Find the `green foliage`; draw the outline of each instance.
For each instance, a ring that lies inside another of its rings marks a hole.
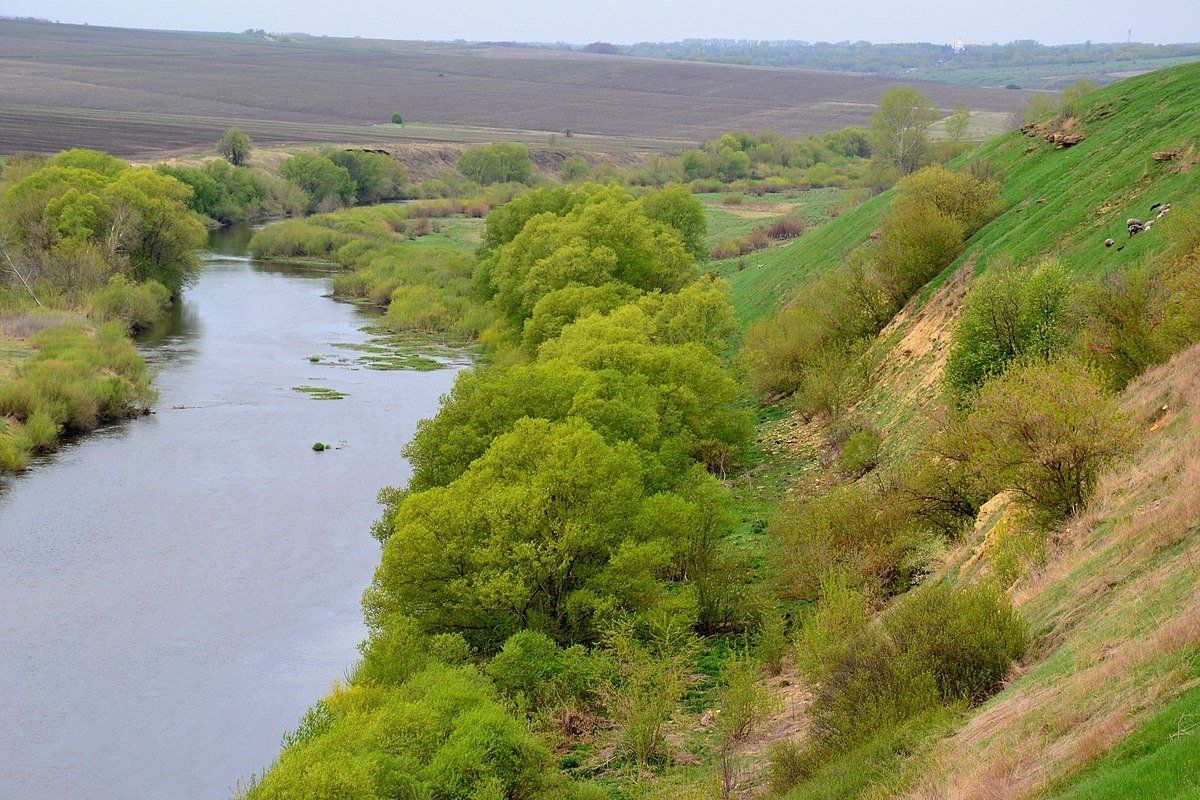
[[[925,566],[911,556],[919,552],[925,536],[903,498],[856,483],[836,488],[822,495],[787,506],[770,524],[769,531],[778,543],[776,558],[780,592],[784,597],[800,600],[814,600],[820,597],[822,577],[835,572],[843,576],[847,583],[876,597],[882,597],[907,589]]]
[[[514,326],[520,327],[532,313],[537,301],[550,292],[572,285],[598,286],[616,280],[638,289],[673,291],[685,285],[694,275],[693,259],[685,249],[679,233],[672,228],[653,224],[627,193],[617,187],[586,188],[584,202],[561,216],[545,213],[530,218],[518,234],[501,246],[484,269],[497,307]]]
[[[280,167],[280,174],[304,191],[310,197],[306,208],[310,211],[328,211],[352,204],[355,194],[355,185],[347,168],[334,163],[330,158],[313,152],[300,152],[283,162]]]
[[[919,167],[928,145],[927,133],[930,126],[938,117],[938,112],[921,92],[910,87],[899,87],[884,94],[872,119],[872,150],[877,159],[897,169],[902,174],[911,173]]]
[[[953,114],[947,118],[945,126],[947,136],[951,142],[958,143],[964,141],[970,124],[971,110],[960,100],[955,106]]]
[[[957,258],[967,238],[997,212],[997,185],[966,172],[957,172],[930,166],[904,179],[898,186],[876,241],[871,242],[816,280],[800,287],[787,307],[772,318],[755,323],[747,330],[741,360],[750,371],[755,388],[768,393],[797,393],[800,410],[806,414],[825,413],[835,417],[854,396],[861,381],[861,355],[869,341],[909,299]]]
[[[248,800],[266,800],[302,797],[331,797],[368,800],[401,797],[461,800],[477,797],[545,798],[563,782],[550,767],[549,754],[525,724],[505,711],[489,682],[474,668],[435,664],[411,676],[394,688],[378,688],[363,684],[339,688],[322,700],[286,741],[287,745],[273,767],[248,794]]]
[[[902,597],[878,624],[863,624],[852,595],[833,596],[840,609],[814,621],[821,631],[812,637],[823,644],[809,657],[818,664],[814,674],[819,680],[811,711],[813,745],[818,752],[835,753],[871,739],[878,732],[929,712],[940,704],[979,700],[997,688],[1010,665],[1023,653],[1029,639],[1025,627],[1005,598],[988,586],[924,586]],[[839,638],[833,626],[847,613],[853,621]]]
[[[486,185],[505,182],[528,183],[532,176],[532,163],[526,146],[517,143],[503,142],[496,142],[491,144],[466,150],[458,160],[457,168],[463,175],[479,184]]]
[[[159,165],[156,169],[190,186],[193,191],[188,207],[223,224],[231,224],[273,216],[283,216],[303,212],[305,200],[299,188],[261,170],[232,166],[225,161],[211,160],[198,167]]]
[[[906,595],[883,617],[883,630],[907,660],[912,660],[932,674],[941,698],[948,703],[958,699],[977,702],[999,689],[1004,676],[1012,662],[1023,654],[1028,642],[1028,634],[1023,622],[1004,596],[988,586],[955,587],[948,584],[935,584],[920,587]]]
[[[116,321],[123,323],[129,329],[136,330],[144,328],[161,318],[170,302],[170,291],[160,283],[151,280],[137,285],[122,275],[114,275],[105,287],[92,295],[90,305],[90,315],[103,322]]]
[[[717,721],[720,732],[725,741],[730,743],[746,740],[779,705],[770,689],[763,684],[758,662],[746,652],[736,653],[730,655],[722,665],[719,680],[721,686],[718,699],[719,714]]]
[[[233,128],[225,132],[217,144],[217,152],[233,166],[243,166],[249,161],[252,150],[250,137],[239,129]]]
[[[880,451],[882,444],[882,436],[875,428],[866,428],[853,432],[843,444],[838,457],[838,466],[841,471],[853,477],[858,477],[875,468],[879,462]]]
[[[62,326],[46,328],[29,338],[35,353],[19,365],[12,379],[0,382],[0,416],[7,418],[0,435],[0,469],[21,468],[30,452],[53,449],[61,433],[77,433],[89,431],[101,424],[136,415],[154,396],[144,361],[127,338],[123,324],[105,324],[93,332],[80,326]]]
[[[587,178],[591,172],[591,168],[587,161],[578,156],[569,156],[563,162],[560,168],[560,179],[564,182],[570,183],[583,180]]]
[[[353,184],[355,202],[362,204],[378,203],[400,198],[408,179],[407,170],[401,162],[385,154],[359,150],[343,150],[327,156],[332,163],[346,170]]]
[[[665,733],[666,725],[688,686],[689,680],[688,664],[695,652],[696,641],[689,631],[668,618],[654,630],[648,642],[638,638],[628,624],[619,626],[609,634],[606,643],[616,662],[614,679],[605,691],[605,706],[608,714],[619,726],[619,745],[623,754],[638,764],[645,765],[659,761],[667,756]]]
[[[73,262],[99,260],[105,263],[100,283],[116,272],[127,272],[139,280],[156,280],[176,295],[200,268],[195,253],[207,236],[202,222],[188,208],[193,189],[174,178],[151,169],[133,169],[109,155],[95,151],[74,150],[62,153],[5,188],[0,199],[0,235],[6,235],[27,262],[28,280],[68,273]]]
[[[1001,374],[1011,362],[1021,358],[1047,358],[1067,347],[1073,334],[1074,306],[1071,276],[1063,267],[1053,262],[1046,262],[1035,268],[998,267],[985,273],[973,287],[965,302],[960,322],[955,331],[945,370],[945,380],[951,395],[961,403],[968,402],[988,378]]]
[[[695,258],[699,259],[704,257],[706,253],[704,238],[707,232],[707,223],[703,205],[686,189],[676,184],[660,190],[649,192],[641,197],[638,201],[645,216],[653,222],[657,222],[669,227],[677,233],[685,248]]]
[[[403,125],[403,118],[402,114],[398,112],[394,112],[391,116],[391,123],[395,125]]]
[[[1114,396],[1105,389],[1097,372],[1074,358],[1066,358],[1048,362],[1037,360],[1015,366],[997,378],[986,383],[969,412],[953,424],[946,434],[958,462],[992,492],[1013,491],[1042,521],[1053,522],[1082,509],[1102,469],[1127,452],[1132,443],[1132,429],[1119,410]]]

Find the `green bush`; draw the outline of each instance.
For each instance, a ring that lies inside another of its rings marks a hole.
[[[886,634],[903,654],[933,676],[943,701],[952,702],[960,699],[976,703],[998,689],[1010,665],[1023,654],[1028,642],[1028,633],[1017,613],[1000,593],[987,586],[966,586],[960,588],[945,584],[920,587],[902,598],[883,618],[883,627]]]
[[[105,287],[93,294],[90,300],[90,315],[102,322],[116,321],[133,330],[145,328],[162,317],[170,301],[170,290],[153,280],[136,285],[122,275],[114,275]]]
[[[1119,411],[1115,397],[1106,389],[1098,373],[1073,357],[1051,361],[1034,361],[1017,366],[985,384],[970,411],[949,428],[944,436],[970,474],[993,492],[1014,491],[1040,521],[1051,523],[1082,509],[1102,469],[1127,452],[1133,442],[1130,424]]]
[[[902,498],[856,483],[834,489],[823,495],[787,506],[771,523],[768,529],[777,542],[777,570],[782,596],[799,600],[814,600],[820,595],[822,577],[833,571],[843,575],[850,585],[865,590],[875,597],[884,597],[909,587],[925,566],[913,555],[922,552],[926,536]]]
[[[841,471],[851,476],[858,477],[875,468],[879,463],[882,436],[875,428],[867,428],[853,432],[846,440],[838,457],[838,466]]]
[[[1046,358],[1064,349],[1069,343],[1076,327],[1072,289],[1073,279],[1065,269],[1053,262],[1046,262],[1035,268],[997,267],[985,273],[972,288],[964,305],[962,317],[954,333],[945,371],[945,380],[952,397],[966,404],[988,378],[1000,374],[1013,361],[1023,357]]]
[[[1029,639],[1024,625],[1005,598],[987,586],[942,586],[922,587],[901,598],[878,624],[854,628],[829,649],[817,673],[820,679],[811,708],[812,734],[818,746],[827,752],[840,752],[868,740],[878,732],[930,712],[940,705],[962,701],[977,702],[998,688],[1010,665],[1022,655]]]
[[[527,148],[521,144],[506,142],[498,142],[466,150],[459,159],[457,165],[459,171],[469,179],[483,185],[508,182],[528,183],[532,176],[532,163]]]

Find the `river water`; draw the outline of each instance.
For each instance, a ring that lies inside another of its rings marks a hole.
[[[278,751],[281,734],[352,665],[363,633],[359,600],[381,553],[367,530],[379,511],[374,499],[380,486],[405,482],[410,471],[399,453],[421,417],[430,416],[456,371],[381,371],[354,367],[354,352],[335,345],[367,342],[368,311],[326,298],[328,275],[318,270],[253,262],[245,256],[248,230],[214,235],[204,274],[159,328],[142,337],[141,348],[158,372],[156,413],[82,437],[20,475],[0,478],[0,797],[45,800],[223,800],[238,778],[263,769]],[[342,400],[318,400],[291,389],[299,385],[326,387],[347,393]],[[317,440],[342,446],[330,452],[313,452]]]

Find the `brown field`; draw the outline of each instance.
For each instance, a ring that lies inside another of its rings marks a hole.
[[[158,32],[0,20],[0,153],[22,150],[52,151],[70,146],[101,147],[127,157],[193,152],[209,146],[224,127],[238,123],[265,145],[324,141],[362,144],[412,141],[465,143],[503,138],[545,143],[550,136],[572,131],[570,145],[580,149],[668,150],[736,129],[773,129],[792,136],[866,123],[879,97],[897,82],[859,75],[632,58],[503,46],[444,44],[298,36],[283,42],[246,35]],[[948,110],[960,101],[979,111],[1005,115],[1025,105],[1028,92],[913,81],[938,106]],[[394,110],[413,123],[402,128],[385,124]]]

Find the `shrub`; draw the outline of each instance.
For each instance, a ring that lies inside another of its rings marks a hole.
[[[952,397],[964,405],[988,378],[1000,374],[1011,362],[1022,357],[1046,358],[1065,348],[1073,334],[1075,313],[1072,297],[1072,278],[1066,270],[1054,262],[1047,262],[1035,268],[998,267],[988,271],[979,279],[967,297],[960,322],[954,333],[945,371],[945,381]]]
[[[709,253],[709,257],[714,260],[721,260],[736,257],[742,254],[741,243],[737,240],[728,240],[718,243],[712,246]]]
[[[873,428],[866,428],[853,433],[846,439],[838,458],[838,466],[841,471],[853,477],[858,477],[875,468],[878,464],[882,438],[881,434]]]
[[[1073,358],[1024,363],[985,384],[970,412],[952,425],[947,434],[969,468],[991,491],[1014,491],[1043,522],[1053,522],[1080,510],[1089,497],[1101,470],[1128,450],[1132,443],[1132,429],[1094,369]]]
[[[784,596],[799,600],[814,600],[820,595],[822,577],[831,572],[842,574],[848,584],[880,597],[906,589],[924,566],[909,557],[920,549],[923,536],[908,507],[900,498],[884,494],[858,483],[837,488],[821,496],[790,505],[772,521],[769,530],[779,543],[778,566]]]
[[[721,686],[718,702],[719,711],[718,724],[723,738],[728,742],[743,741],[776,709],[777,703],[769,688],[762,685],[757,660],[744,653],[730,653],[721,668],[719,678]]]
[[[242,166],[248,161],[252,150],[250,137],[237,128],[233,128],[226,131],[217,144],[217,150],[220,155],[235,166]]]
[[[103,322],[117,321],[134,330],[144,328],[161,318],[170,301],[170,290],[155,281],[134,284],[122,275],[114,275],[105,287],[93,294],[90,300],[90,315]]]
[[[560,179],[565,182],[571,182],[585,179],[589,174],[591,170],[590,165],[582,158],[578,156],[571,156],[566,158],[560,168]]]
[[[956,587],[946,584],[920,587],[902,598],[882,619],[885,632],[905,657],[932,674],[943,701],[965,700],[977,702],[998,689],[1008,668],[1024,651],[1028,641],[1026,628],[1014,609],[1000,593],[987,586]]]
[[[879,623],[858,629],[836,647],[819,669],[820,679],[811,708],[812,734],[820,749],[838,752],[870,739],[880,731],[932,711],[942,704],[964,701],[977,702],[998,688],[1011,663],[1023,653],[1028,641],[1027,630],[1005,598],[990,588],[978,586],[954,586],[922,587],[901,598]]]
[[[776,221],[766,228],[766,234],[769,238],[779,240],[796,238],[802,235],[805,230],[805,224],[801,218],[793,216],[787,216]]]
[[[506,182],[528,183],[532,175],[532,162],[524,145],[507,142],[497,142],[487,145],[469,149],[459,158],[457,165],[458,170],[469,179],[483,185]]]

